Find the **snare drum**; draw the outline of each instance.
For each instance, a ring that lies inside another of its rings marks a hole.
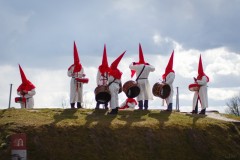
[[[189,88],[190,91],[199,91],[200,87],[200,85],[196,83],[192,83],[194,84],[190,84],[188,88]]]
[[[87,78],[75,78],[75,79],[77,82],[88,83],[89,79]]]
[[[15,103],[26,103],[26,98],[22,97],[15,97]]]
[[[129,98],[133,98],[138,96],[140,92],[140,88],[138,87],[136,82],[132,80],[128,80],[130,81],[125,82],[123,86],[123,90],[127,97]]]
[[[152,89],[152,92],[154,96],[159,97],[163,99],[165,99],[170,95],[171,91],[171,89],[169,85],[164,83],[160,83],[159,82],[155,83]]]
[[[99,86],[97,87],[96,87],[94,92],[95,94],[95,100],[98,102],[104,104],[102,103],[106,103],[110,101],[111,97],[111,96],[108,86]]]

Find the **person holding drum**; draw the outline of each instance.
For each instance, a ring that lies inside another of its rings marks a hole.
[[[74,43],[74,64],[69,67],[68,69],[68,73],[67,73],[70,78],[71,76],[70,89],[70,104],[72,109],[76,108],[75,107],[75,102],[77,102],[77,108],[82,108],[83,96],[82,98],[83,90],[83,84],[88,82],[88,79],[84,79],[85,76],[83,67],[82,66],[79,60],[79,58],[77,48],[75,42]]]
[[[102,58],[102,63],[98,68],[97,76],[96,80],[98,87],[101,86],[107,86],[108,84],[108,73],[109,69],[108,62],[107,58],[106,45],[104,45],[103,57]],[[99,109],[100,104],[104,104],[104,107],[107,111],[108,107],[108,101],[103,102],[105,103],[99,103],[101,102],[97,101],[95,109]]]
[[[144,57],[141,46],[141,44],[139,44],[139,62],[133,62],[129,67],[132,71],[132,77],[136,72],[136,81],[140,89],[140,92],[138,96],[137,97],[138,104],[139,108],[139,110],[142,110],[144,106],[145,111],[146,110],[148,110],[148,100],[154,99],[153,98],[151,91],[150,85],[148,79],[149,73],[155,71],[155,67],[154,67],[148,63],[145,62]]]
[[[199,98],[201,105],[201,110],[199,114],[205,114],[206,110],[206,109],[208,106],[208,99],[207,88],[207,84],[209,81],[209,77],[204,73],[202,63],[201,55],[200,55],[198,67],[198,75],[196,79],[194,76],[194,79],[195,83],[199,85],[199,90],[196,90],[194,94],[193,101],[193,109],[192,113],[195,114],[197,114],[196,108]]]
[[[22,109],[23,108],[33,108],[34,106],[34,101],[33,96],[36,94],[35,87],[26,77],[20,65],[19,64],[19,68],[22,81],[22,84],[18,87],[17,92],[17,94],[21,97],[16,97],[15,100],[16,103],[20,103]]]
[[[165,73],[162,75],[163,83],[165,83],[169,85],[171,89],[170,92],[169,96],[165,99],[167,104],[167,110],[165,111],[172,111],[172,107],[173,95],[174,91],[173,90],[173,84],[175,77],[175,73],[173,69],[173,65],[174,51],[173,51],[170,58],[166,68],[165,69]]]
[[[118,114],[118,109],[119,105],[118,96],[120,88],[121,83],[121,79],[122,73],[117,67],[119,63],[124,55],[126,51],[125,51],[111,64],[109,73],[108,84],[111,96],[110,104],[111,112],[107,113],[110,114]]]

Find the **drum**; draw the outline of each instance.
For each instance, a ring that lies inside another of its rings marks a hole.
[[[189,85],[189,90],[192,91],[199,91],[200,87],[200,85],[196,83],[192,84]]]
[[[170,95],[171,91],[171,89],[169,85],[164,83],[160,83],[159,82],[155,83],[152,89],[152,92],[154,96],[159,97],[163,99],[165,99]]]
[[[96,87],[94,92],[95,94],[95,100],[100,103],[106,103],[110,101],[111,97],[111,96],[108,86],[99,86],[97,87]]]
[[[132,80],[128,80],[130,81],[125,82],[123,86],[123,90],[127,97],[129,98],[133,98],[138,96],[140,92],[140,88],[138,87],[136,82]]]
[[[22,97],[15,97],[15,103],[25,103],[26,102],[26,98]]]
[[[87,78],[75,78],[75,79],[77,82],[88,83],[89,79]]]

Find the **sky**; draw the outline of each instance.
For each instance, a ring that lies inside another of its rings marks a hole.
[[[35,108],[69,108],[69,101],[70,79],[67,75],[67,69],[73,62],[73,44],[75,40],[78,50],[79,56],[87,77],[90,79],[89,83],[84,85],[84,108],[95,108],[94,90],[96,86],[96,79],[97,69],[101,62],[104,44],[106,44],[109,64],[124,51],[127,51],[118,67],[123,72],[122,79],[123,83],[131,79],[130,74],[129,64],[138,60],[138,46],[141,42],[145,60],[156,68],[149,76],[150,86],[160,81],[171,54],[174,49],[174,68],[176,75],[174,83],[174,109],[176,98],[176,87],[179,88],[180,111],[191,111],[193,92],[188,90],[188,85],[193,83],[193,77],[197,76],[198,61],[201,53],[205,73],[209,76],[208,90],[209,110],[217,110],[224,113],[226,107],[226,103],[230,98],[239,94],[240,90],[240,23],[239,19],[240,1],[236,0],[184,0],[180,1],[176,0],[104,0],[100,1],[94,0],[85,1],[81,0],[44,0],[40,1],[32,0],[0,0],[0,105],[0,109],[8,108],[9,102],[10,84],[13,84],[11,102],[11,107],[20,108],[20,105],[14,102],[14,98],[17,97],[16,91],[21,82],[18,64],[21,65],[27,77],[36,87]],[[165,109],[160,98],[155,97],[149,103],[151,109]],[[119,103],[123,102],[126,97],[123,92],[119,96]]]

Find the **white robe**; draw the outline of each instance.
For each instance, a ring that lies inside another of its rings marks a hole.
[[[103,75],[102,75],[100,71],[98,69],[97,75],[96,82],[98,86],[102,86],[102,85],[106,86],[108,83],[108,75],[106,71]]]
[[[195,107],[197,103],[198,97],[199,96],[201,104],[201,108],[204,109],[208,107],[208,100],[207,85],[207,77],[205,76],[203,76],[201,80],[197,80],[197,82],[200,86],[200,87],[199,91],[195,91],[193,99],[193,110],[195,110]]]
[[[34,106],[34,98],[33,97],[36,93],[35,89],[30,90],[32,91],[28,91],[28,93],[23,96],[22,94],[21,96],[21,92],[17,92],[17,94],[21,97],[27,98],[26,99],[26,104],[22,102],[20,103],[21,107],[22,108],[26,108],[24,107],[29,108],[33,108]]]
[[[173,88],[173,84],[175,77],[175,73],[174,72],[170,72],[166,77],[166,79],[167,80],[163,81],[169,85],[171,89],[171,93],[170,93],[169,97],[168,97],[165,99],[168,106],[170,102],[171,104],[173,101],[173,96],[174,92]]]
[[[151,65],[145,65],[145,67],[138,80],[137,81],[138,85],[140,89],[140,93],[137,97],[137,101],[146,100],[152,100],[153,98],[152,92],[150,86],[148,79],[149,73],[155,71],[155,68]],[[129,67],[131,70],[135,70],[136,72],[136,77],[138,77],[143,68],[144,64],[141,64],[133,65],[133,62]]]
[[[119,101],[118,97],[119,89],[120,89],[119,85],[121,82],[121,80],[120,79],[116,79],[113,83],[111,83],[114,79],[114,77],[113,76],[109,76],[108,80],[108,84],[111,84],[109,85],[110,95],[111,93],[110,108],[112,109],[116,109],[114,108],[119,107]]]
[[[77,78],[81,78],[85,77],[84,71],[83,67],[80,72],[74,73],[73,74],[74,66],[72,66],[68,71],[68,76],[73,78],[71,78],[70,87],[70,103],[80,102],[81,104],[83,101],[83,96],[82,98],[83,90],[83,84],[82,82],[78,82],[74,79]]]

